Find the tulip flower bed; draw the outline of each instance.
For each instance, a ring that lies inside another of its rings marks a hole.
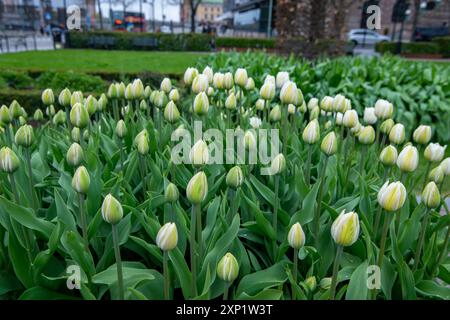
[[[184,85],[178,88],[166,77],[157,88],[144,85],[139,78],[128,84],[114,83],[99,97],[85,96],[79,91],[45,89],[42,94],[42,106],[28,117],[18,100],[0,108],[1,133],[0,172],[0,298],[9,299],[279,299],[285,300],[362,299],[450,299],[449,212],[442,191],[450,173],[450,158],[445,158],[445,147],[435,143],[435,128],[424,124],[413,128],[396,120],[400,109],[382,96],[358,112],[353,106],[368,102],[350,99],[341,92],[312,92],[311,84],[306,83],[307,97],[301,81],[293,82],[290,72],[265,73],[257,66],[248,69],[224,67],[220,69],[201,66],[200,71],[189,67],[184,74]],[[426,170],[422,175],[418,173],[419,153],[423,153]]]

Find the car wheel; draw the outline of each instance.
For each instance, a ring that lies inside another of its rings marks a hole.
[[[356,40],[351,40],[351,42],[354,48],[355,47],[359,44],[358,43]]]

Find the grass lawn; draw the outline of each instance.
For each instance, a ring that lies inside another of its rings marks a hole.
[[[205,53],[182,52],[132,51],[85,50],[64,49],[66,50],[44,51],[31,51],[25,52],[4,54],[0,55],[0,69],[33,70],[46,70],[66,71],[71,70],[79,72],[115,72],[124,73],[146,71],[165,74],[179,74],[184,72],[187,67],[194,65],[199,57]]]

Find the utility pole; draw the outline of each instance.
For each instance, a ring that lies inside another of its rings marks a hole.
[[[269,0],[268,15],[268,21],[267,32],[267,36],[269,39],[272,35],[272,16],[273,4],[273,0]]]

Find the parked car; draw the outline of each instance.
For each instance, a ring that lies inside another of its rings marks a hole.
[[[352,42],[355,46],[363,43],[371,45],[381,42],[391,41],[391,38],[388,36],[382,35],[372,30],[366,29],[352,29],[347,35],[348,37],[348,41]]]
[[[433,38],[438,37],[446,36],[450,35],[449,28],[445,26],[442,27],[436,27],[420,28],[416,28],[414,34],[414,40],[417,41],[431,41]]]

